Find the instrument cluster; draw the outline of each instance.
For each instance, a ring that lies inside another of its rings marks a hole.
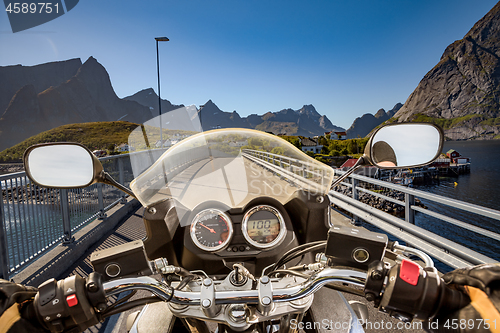
[[[214,253],[223,251],[228,252],[262,251],[275,248],[282,243],[287,234],[287,224],[284,215],[288,218],[285,211],[282,207],[278,208],[271,204],[258,204],[252,205],[241,213],[231,214],[226,210],[218,208],[208,208],[198,211],[192,219],[189,231],[190,238],[196,247],[204,251]]]

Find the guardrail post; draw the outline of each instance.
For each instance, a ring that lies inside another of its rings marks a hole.
[[[351,178],[352,188],[352,198],[355,200],[359,200],[359,197],[358,192],[356,188],[358,184],[358,180],[354,178]],[[357,223],[360,221],[359,217],[355,215],[353,215],[354,217],[354,222]]]
[[[412,194],[405,193],[405,221],[411,223],[411,224],[415,224],[415,213],[413,209],[411,208],[415,203],[415,198]]]
[[[71,234],[70,216],[69,209],[69,204],[68,193],[67,189],[61,189],[59,192],[61,205],[61,209],[63,224],[63,234],[64,232],[63,240],[63,244],[67,244],[73,242],[74,239]]]
[[[3,197],[2,188],[0,183],[0,278],[7,280],[9,280],[9,263],[8,259],[7,238],[5,233],[4,220],[4,216]]]
[[[98,183],[97,185],[98,195],[98,200],[99,210],[98,219],[102,220],[106,218],[107,216],[104,210],[104,204],[103,191],[103,187],[102,183]]]
[[[124,172],[123,157],[119,157],[121,158],[118,158],[119,176],[119,182],[120,184],[125,186],[124,176]],[[122,204],[126,204],[127,202],[125,194],[122,194],[121,197],[120,203]]]

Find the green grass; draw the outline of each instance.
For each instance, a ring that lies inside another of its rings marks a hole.
[[[459,124],[474,118],[479,118],[484,119],[484,117],[480,115],[472,114],[460,117],[452,118],[449,119],[432,117],[420,113],[413,115],[412,122],[422,122],[433,123],[440,126],[444,129],[449,129],[455,127]]]
[[[74,142],[82,144],[92,151],[97,149],[108,150],[114,150],[114,147],[129,142],[129,135],[132,140],[134,148],[138,150],[146,149],[143,131],[141,130],[133,131],[140,126],[137,124],[124,121],[115,121],[113,122],[99,122],[81,123],[65,125],[46,131],[29,138],[18,144],[1,152],[0,153],[0,162],[7,161],[21,161],[24,152],[29,146],[40,143],[61,142]],[[155,127],[146,126],[145,129],[149,143],[152,147],[160,138],[160,129]],[[171,138],[172,134],[187,135],[191,135],[195,132],[162,129],[164,139]]]
[[[0,153],[0,161],[21,161],[24,151],[30,146],[35,144],[51,142],[75,142],[83,144],[91,150],[100,149],[105,149],[111,145],[119,145],[128,142],[128,136],[139,124],[122,121],[116,121],[114,122],[96,122],[65,125],[46,131],[29,138],[18,144],[1,152]]]
[[[483,120],[480,124],[480,125],[493,126],[500,126],[500,118],[491,118],[489,119]]]

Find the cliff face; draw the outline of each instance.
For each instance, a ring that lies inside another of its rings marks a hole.
[[[496,138],[500,133],[497,119],[500,115],[500,2],[491,11],[475,24],[462,40],[456,41],[447,47],[442,56],[440,61],[432,70],[427,73],[418,86],[395,116],[399,122],[417,120],[433,121],[443,125],[447,137],[454,140],[475,139],[487,139]]]
[[[109,76],[103,66],[91,56],[83,65],[79,61],[62,62],[59,68],[55,62],[46,67],[42,65],[26,69],[22,66],[8,66],[13,68],[0,67],[0,74],[9,73],[9,77],[16,76],[16,71],[22,74],[26,72],[32,74],[34,84],[26,84],[26,80],[18,80],[17,85],[24,84],[13,95],[0,118],[0,151],[20,142],[27,138],[49,129],[66,124],[86,122],[124,120],[137,123],[141,123],[150,118],[151,114],[149,108],[134,101],[123,100],[117,97],[111,85]],[[3,101],[8,92],[4,90],[5,95],[1,95]],[[50,70],[54,70],[56,74],[52,76]],[[73,69],[78,63],[80,68]]]
[[[75,75],[82,64],[81,59],[71,59],[66,61],[46,63],[34,66],[24,66],[20,65],[10,66],[0,66],[0,116],[3,114],[12,98],[21,88],[27,85],[32,85],[36,94],[41,92],[52,86],[56,86],[68,80]]]

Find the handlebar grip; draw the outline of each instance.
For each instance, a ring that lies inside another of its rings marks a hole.
[[[470,298],[466,294],[459,290],[453,289],[445,285],[443,280],[441,278],[441,282],[444,287],[440,299],[441,300],[436,309],[434,317],[442,316],[446,316],[446,315],[454,312],[467,306],[470,302]]]
[[[415,263],[404,259],[401,264],[396,265],[388,269],[379,263],[369,267],[367,281],[365,287],[365,294],[369,300],[374,300],[377,307],[399,318],[410,320],[414,318],[422,320],[426,320],[451,313],[467,305],[470,301],[469,297],[460,291],[449,288],[439,276],[437,270],[433,267],[428,267],[424,269]]]

